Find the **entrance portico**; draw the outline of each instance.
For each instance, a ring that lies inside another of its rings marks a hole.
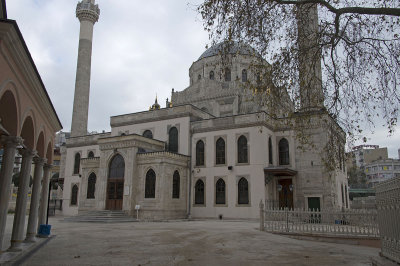
[[[297,171],[288,168],[280,167],[264,167],[265,183],[265,191],[266,207],[273,208],[291,208],[298,207],[295,202],[296,184],[296,178]]]

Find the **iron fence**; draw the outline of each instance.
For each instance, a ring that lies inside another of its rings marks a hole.
[[[48,215],[51,216],[55,216],[56,210],[62,210],[62,204],[63,200],[61,199],[51,199],[49,202],[49,207],[48,211],[49,211]]]
[[[280,208],[267,208],[264,212],[264,225],[263,227],[265,231],[273,232],[302,233],[322,235],[348,236],[365,237],[379,237],[379,230],[377,220],[377,211],[375,210],[318,210],[312,210]]]

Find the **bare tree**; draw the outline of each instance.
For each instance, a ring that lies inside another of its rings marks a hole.
[[[400,80],[400,2],[396,0],[206,0],[197,8],[204,21],[204,26],[213,42],[228,41],[243,41],[251,45],[260,54],[270,62],[267,73],[267,87],[286,88],[295,106],[294,112],[301,111],[301,88],[302,78],[298,71],[305,67],[301,62],[307,62],[315,71],[320,63],[321,78],[320,83],[323,94],[323,107],[346,132],[352,141],[355,136],[362,136],[364,125],[374,126],[383,121],[389,133],[393,132],[399,116],[400,94],[399,90]],[[317,28],[313,37],[314,43],[305,46],[298,43],[303,36],[309,37],[310,32],[302,31],[300,24],[308,21],[307,13],[298,11],[314,7],[318,6]],[[261,90],[264,93],[271,90]]]

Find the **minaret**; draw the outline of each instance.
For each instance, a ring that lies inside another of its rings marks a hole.
[[[76,15],[80,22],[80,34],[78,54],[76,78],[73,110],[71,130],[71,137],[87,135],[88,115],[89,101],[90,85],[91,63],[93,29],[93,27],[95,22],[97,22],[101,11],[95,3],[95,0],[83,0],[77,4]]]
[[[321,55],[321,51],[319,47],[318,37],[318,12],[316,4],[312,5],[306,4],[304,5],[298,5],[297,14],[299,57],[299,67],[300,89],[300,97],[301,111],[320,110],[324,107],[324,97],[322,87]]]

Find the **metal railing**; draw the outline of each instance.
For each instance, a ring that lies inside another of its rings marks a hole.
[[[400,217],[400,176],[383,182],[376,186],[376,201],[378,212],[378,221],[381,234],[382,250],[381,254],[386,257],[399,263],[400,263],[400,223],[399,225]]]
[[[263,217],[264,223],[259,227],[269,232],[294,233],[302,234],[343,236],[362,237],[370,237],[375,238],[379,237],[379,230],[377,222],[377,210],[326,210],[322,211],[316,210],[268,208],[266,210],[261,212],[265,216]]]
[[[55,216],[56,210],[60,210],[61,212],[62,208],[62,204],[63,200],[61,199],[51,199],[49,202],[49,208],[48,212],[49,211],[48,215],[51,216]]]

